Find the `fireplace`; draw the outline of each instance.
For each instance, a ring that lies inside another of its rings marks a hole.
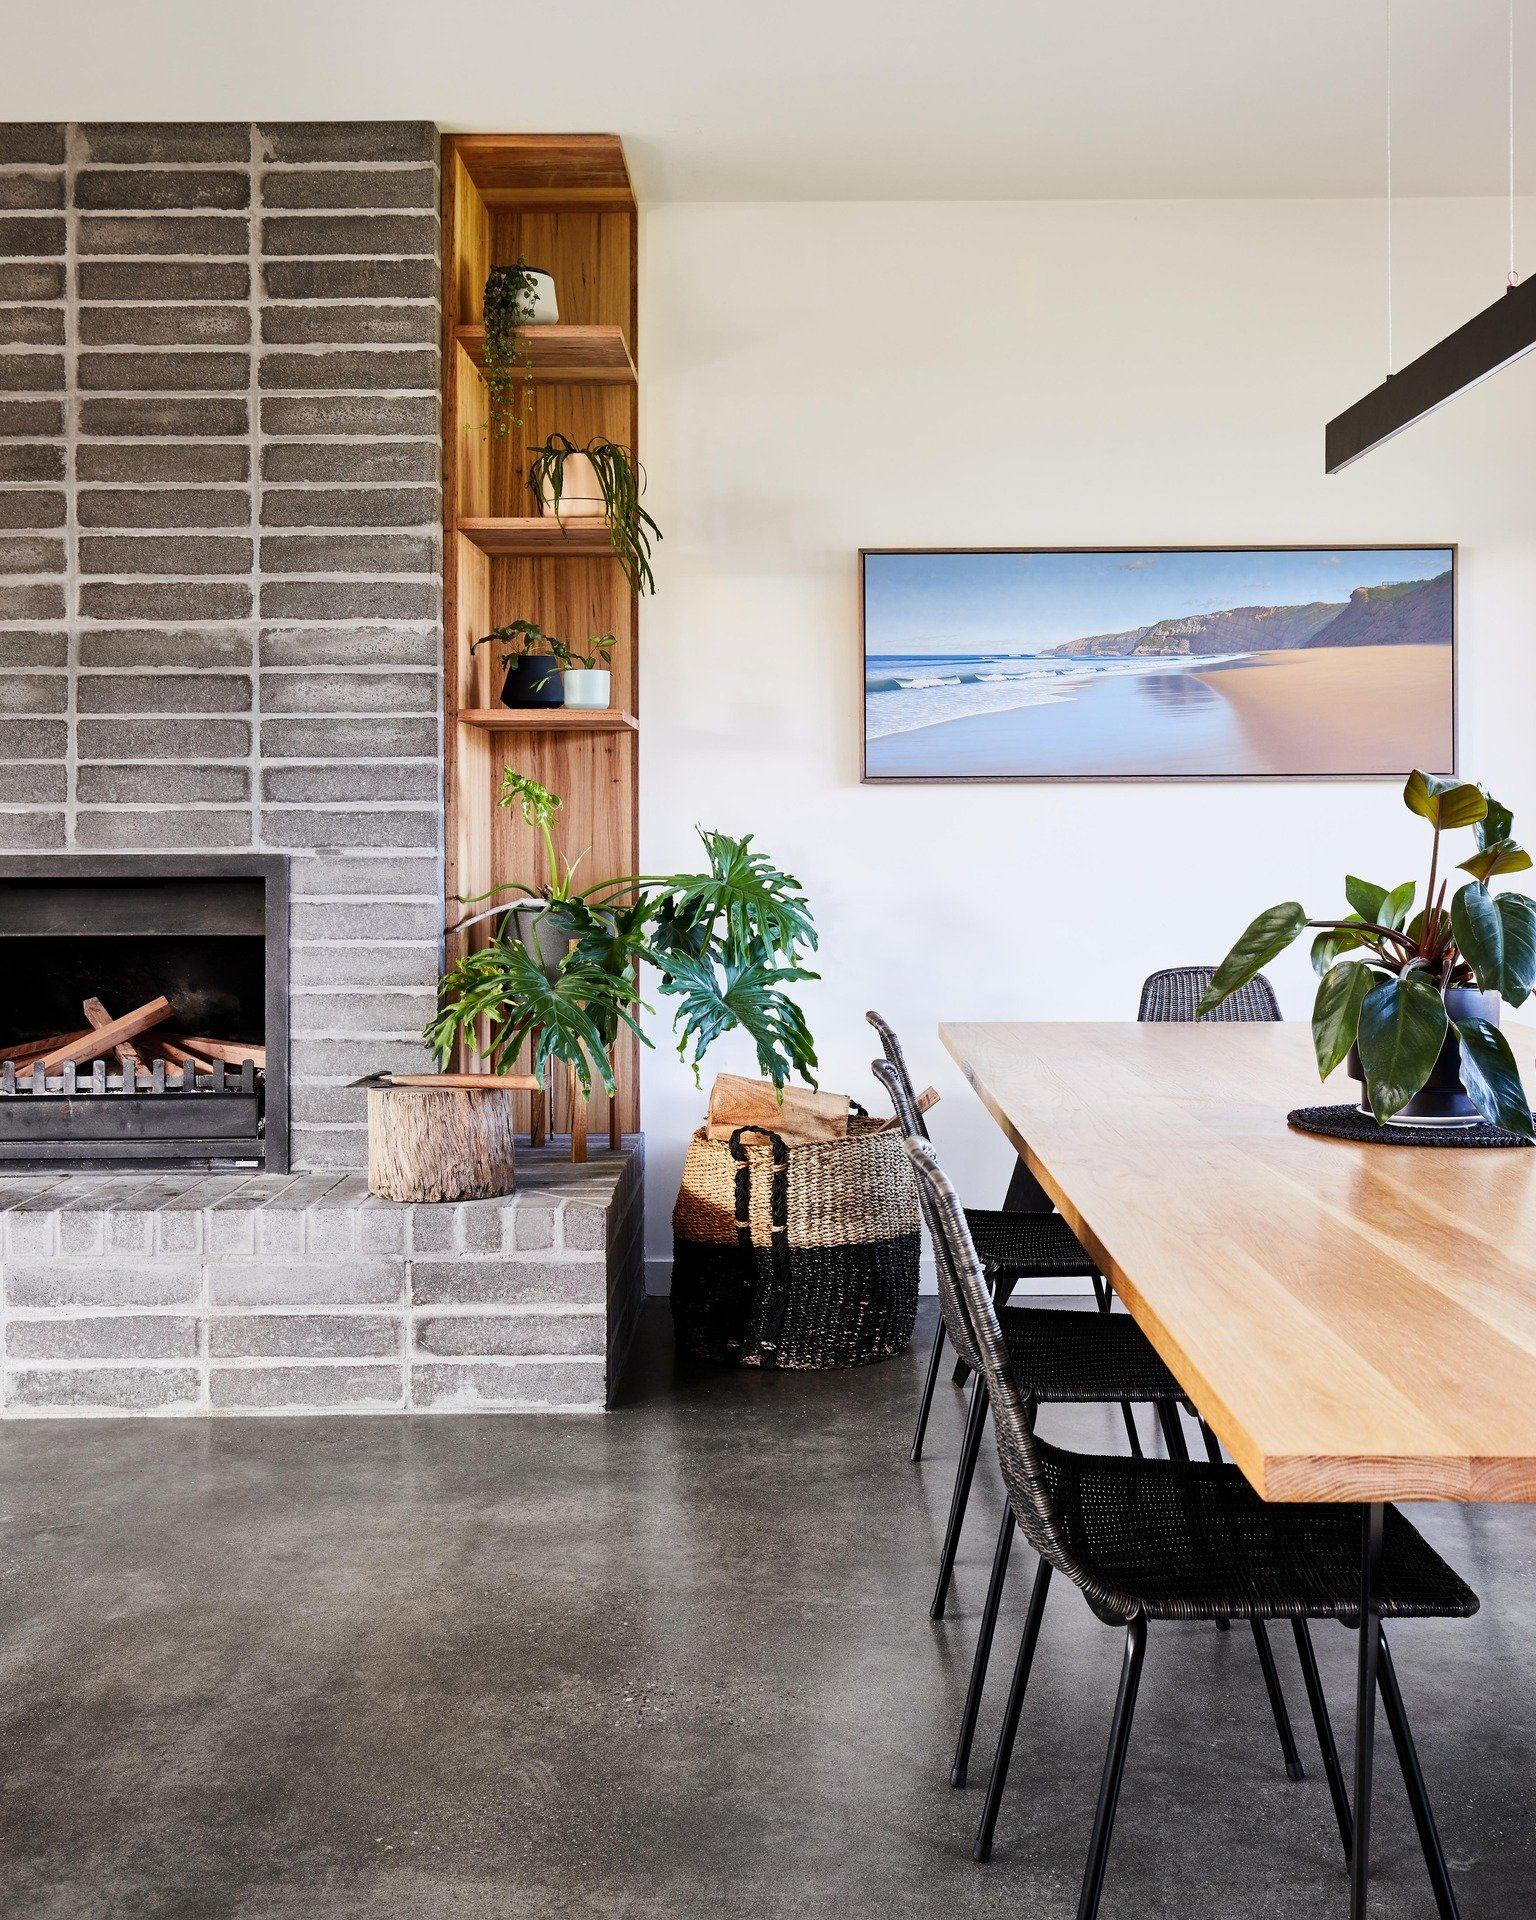
[[[285,855],[16,856],[0,859],[0,1171],[147,1170],[286,1171],[288,1167],[288,864]]]

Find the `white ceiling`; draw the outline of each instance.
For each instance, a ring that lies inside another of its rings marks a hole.
[[[623,135],[645,199],[838,199],[1377,195],[1383,180],[1383,0],[757,0],[309,0],[6,0],[0,119],[429,118],[450,130],[614,130]],[[1504,190],[1506,0],[1393,0],[1396,185],[1403,194],[1476,195]],[[1523,51],[1521,187],[1536,190],[1536,0],[1515,0]]]

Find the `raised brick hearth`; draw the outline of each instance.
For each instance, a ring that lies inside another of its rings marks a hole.
[[[642,1165],[638,1140],[621,1153],[599,1152],[579,1166],[552,1148],[521,1153],[518,1192],[504,1199],[413,1208],[372,1198],[357,1175],[0,1180],[0,1292],[4,1415],[440,1412],[603,1407],[628,1345],[641,1295]]]

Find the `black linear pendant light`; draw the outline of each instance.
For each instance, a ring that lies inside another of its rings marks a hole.
[[[1325,467],[1332,474],[1467,389],[1536,347],[1536,280],[1522,287],[1514,262],[1514,4],[1509,0],[1509,274],[1505,295],[1395,373],[1390,371],[1382,384],[1326,424]],[[1391,357],[1391,139],[1390,16],[1388,12],[1387,119],[1387,191],[1388,361]]]

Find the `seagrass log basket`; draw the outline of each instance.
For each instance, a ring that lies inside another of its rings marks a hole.
[[[687,1355],[728,1364],[793,1369],[847,1368],[886,1359],[908,1346],[915,1321],[919,1262],[919,1215],[914,1176],[899,1131],[856,1113],[845,1138],[791,1146],[765,1128],[742,1127],[725,1140],[710,1140],[704,1128],[692,1134],[673,1217],[672,1313],[678,1346]]]

